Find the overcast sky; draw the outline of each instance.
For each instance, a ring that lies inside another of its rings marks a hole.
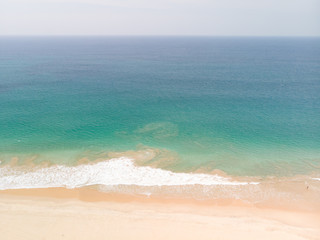
[[[297,36],[320,36],[320,0],[0,0],[0,35],[126,35],[216,35]]]

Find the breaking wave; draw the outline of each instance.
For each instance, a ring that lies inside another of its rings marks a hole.
[[[234,186],[239,185],[258,184],[258,182],[252,182],[232,181],[231,179],[217,175],[204,174],[200,173],[178,173],[158,168],[154,168],[147,166],[136,166],[133,159],[125,157],[121,157],[89,164],[84,164],[76,166],[69,166],[59,165],[47,167],[39,167],[27,169],[20,167],[5,166],[0,168],[0,189],[46,188],[53,187],[80,188],[79,187],[98,185],[113,186],[124,185],[147,186],[173,186],[196,185],[201,185],[205,186],[212,185],[227,185]]]

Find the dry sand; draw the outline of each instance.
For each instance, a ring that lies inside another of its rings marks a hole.
[[[14,190],[0,191],[0,240],[6,240],[71,239],[75,240],[88,239],[138,239],[142,240],[171,239],[199,239],[203,240],[242,239],[251,240],[274,239],[285,240],[320,239],[320,212],[312,212],[288,210],[276,208],[257,207],[237,201],[222,200],[217,202],[188,200],[184,199],[157,199],[140,196],[130,196],[100,193],[94,190],[86,189],[79,189],[71,190],[60,188],[54,189]]]

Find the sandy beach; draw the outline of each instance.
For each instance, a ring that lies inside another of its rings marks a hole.
[[[291,240],[300,239],[320,239],[320,212],[295,211],[286,209],[259,207],[233,200],[229,201],[225,200],[217,202],[189,200],[185,199],[159,199],[142,196],[134,196],[107,194],[90,189],[74,189],[54,188],[48,189],[12,190],[0,191],[0,240],[75,239],[204,239],[285,239]]]

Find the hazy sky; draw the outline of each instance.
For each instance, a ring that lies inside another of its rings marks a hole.
[[[320,36],[320,0],[0,0],[0,35],[14,34],[23,35],[252,35],[311,36]]]

